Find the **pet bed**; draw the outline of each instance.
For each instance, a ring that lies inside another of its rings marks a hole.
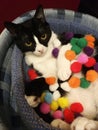
[[[58,128],[54,128],[52,127],[47,123],[42,120],[37,114],[27,103],[24,97],[24,77],[25,75],[23,67],[24,62],[23,60],[23,56],[19,49],[16,47],[12,38],[8,31],[6,29],[1,33],[0,38],[0,97],[1,115],[7,124],[10,130],[18,129],[19,130],[39,130],[37,129],[42,130],[40,129],[47,130],[59,130]],[[93,34],[97,39],[98,37],[98,22],[97,18],[94,17],[89,15],[79,13],[68,10],[45,9],[45,15],[47,20],[50,24],[52,29],[56,32],[58,33],[67,32],[79,33],[84,34]],[[14,20],[15,23],[19,23],[31,18],[36,10],[32,10],[32,11],[26,13]],[[3,114],[2,114],[4,111],[5,115],[5,118]]]

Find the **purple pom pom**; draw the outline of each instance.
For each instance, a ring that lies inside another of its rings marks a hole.
[[[56,58],[58,56],[59,50],[58,48],[54,48],[52,52],[52,55]]]
[[[94,49],[88,46],[86,46],[83,51],[85,51],[83,52],[89,56],[91,56],[93,54],[94,50]]]
[[[66,40],[70,40],[74,35],[72,32],[68,32],[66,33],[65,34],[65,38]]]
[[[94,66],[94,69],[97,73],[98,71],[98,61]]]

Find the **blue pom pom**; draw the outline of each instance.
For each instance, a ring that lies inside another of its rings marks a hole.
[[[46,103],[47,102],[49,105],[51,103],[53,99],[52,94],[53,93],[47,92],[46,93],[44,98]]]

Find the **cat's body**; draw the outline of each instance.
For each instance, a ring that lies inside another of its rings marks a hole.
[[[50,29],[49,25],[46,21],[43,12],[42,7],[38,8],[33,19],[29,20],[29,21],[22,24],[17,25],[12,23],[6,23],[5,25],[10,32],[16,36],[16,44],[25,55],[25,59],[26,63],[30,66],[33,65],[34,69],[38,71],[42,74],[42,77],[34,81],[31,81],[30,88],[31,91],[27,90],[27,94],[26,98],[31,107],[33,103],[34,107],[35,107],[40,103],[39,99],[34,97],[34,96],[38,96],[39,93],[32,93],[32,90],[36,88],[38,92],[38,88],[41,84],[42,81],[43,86],[46,85],[42,89],[46,90],[48,87],[43,77],[52,77],[50,76],[56,77],[57,81],[59,79],[63,81],[67,80],[71,75],[72,73],[70,69],[70,65],[71,63],[70,61],[66,59],[64,55],[66,51],[71,49],[71,45],[69,43],[65,45],[62,46],[62,44],[57,35]],[[82,113],[83,118],[82,116],[76,119],[72,122],[71,127],[72,130],[96,130],[98,127],[98,123],[92,120],[97,117],[98,111],[98,98],[97,94],[98,88],[98,79],[92,83],[91,84],[89,88],[85,89],[79,87],[79,88],[72,89],[65,95],[69,100],[70,104],[76,102],[80,102],[83,106],[84,110]],[[56,119],[51,122],[52,126],[55,126],[61,128],[62,130],[66,130],[66,128],[70,127],[70,126],[63,121],[59,119]],[[55,47],[59,49],[59,53],[57,58],[55,58],[52,54],[52,52]],[[82,72],[76,75],[80,78],[82,74]],[[44,90],[40,90],[41,93]],[[37,82],[40,80],[41,82]],[[34,88],[31,86],[35,86]]]

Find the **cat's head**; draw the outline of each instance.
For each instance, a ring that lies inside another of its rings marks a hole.
[[[44,12],[42,6],[39,6],[36,10],[35,14],[33,18],[22,23],[17,24],[10,22],[5,22],[4,24],[5,26],[14,37],[15,35],[16,44],[20,50],[24,53],[29,52],[31,52],[36,55],[39,56],[43,55],[47,50],[49,40],[50,40],[52,32],[51,31],[50,27],[45,18]]]

